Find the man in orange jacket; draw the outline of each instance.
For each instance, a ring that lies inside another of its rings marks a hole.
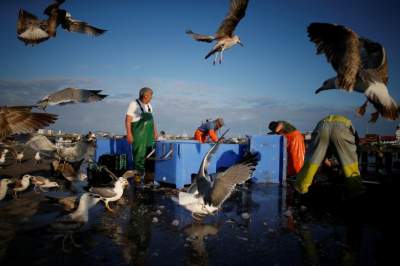
[[[223,119],[222,118],[218,118],[213,121],[209,121],[204,123],[199,127],[196,130],[194,135],[194,139],[200,141],[198,142],[202,143],[206,142],[208,137],[209,137],[212,142],[216,142],[218,141],[218,137],[216,133],[219,129],[223,127],[224,123]]]
[[[294,176],[299,173],[304,164],[305,152],[305,147],[304,138],[300,131],[296,129],[293,125],[285,121],[272,121],[268,126],[271,131],[276,134],[284,135],[287,140],[287,176]]]

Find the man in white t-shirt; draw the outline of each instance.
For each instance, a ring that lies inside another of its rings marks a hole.
[[[153,95],[152,89],[145,87],[139,91],[139,98],[130,102],[126,115],[125,122],[128,143],[132,145],[132,152],[134,165],[134,169],[138,172],[138,176],[143,176],[145,169],[145,157],[152,149],[154,142],[158,136],[153,117],[153,110],[150,103]]]

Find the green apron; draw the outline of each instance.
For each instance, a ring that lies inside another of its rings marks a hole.
[[[148,152],[152,147],[154,143],[154,122],[152,113],[148,112],[144,112],[140,104],[138,103],[142,111],[141,117],[138,121],[131,123],[131,130],[133,134],[132,152],[133,154],[134,169],[144,174],[145,166],[145,157]]]

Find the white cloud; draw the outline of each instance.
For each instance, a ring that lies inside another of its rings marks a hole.
[[[191,135],[204,118],[223,117],[226,123],[226,127],[231,129],[231,134],[261,134],[266,132],[267,124],[272,120],[287,120],[303,131],[312,130],[318,121],[327,115],[334,113],[348,116],[362,134],[366,131],[368,116],[362,119],[355,117],[354,112],[355,106],[331,105],[321,105],[317,103],[303,103],[285,99],[275,99],[267,96],[261,97],[235,95],[229,88],[214,86],[202,83],[195,83],[183,81],[155,80],[150,79],[149,82],[138,81],[132,86],[139,88],[132,93],[132,89],[126,90],[118,89],[117,93],[113,93],[113,89],[105,89],[104,93],[110,96],[100,102],[85,104],[78,104],[53,107],[49,107],[46,111],[60,115],[58,121],[50,128],[71,131],[86,132],[90,130],[102,130],[120,134],[124,134],[124,117],[129,101],[138,96],[136,94],[142,86],[149,86],[154,88],[154,99],[152,103],[155,111],[155,118],[159,130],[164,130],[171,133],[187,133]],[[51,80],[21,81],[8,81],[0,80],[0,90],[2,94],[0,105],[17,105],[32,104],[45,95],[53,91],[69,86],[74,86],[82,88],[99,88],[99,82],[91,79],[53,79]],[[368,126],[369,132],[376,132],[384,134],[393,134],[396,123],[380,120],[377,124]]]

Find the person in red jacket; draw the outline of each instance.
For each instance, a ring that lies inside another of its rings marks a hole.
[[[213,121],[208,121],[204,123],[199,127],[196,130],[194,135],[194,139],[202,143],[206,142],[208,138],[213,142],[217,142],[218,140],[217,131],[224,126],[224,121],[222,118],[218,118]]]
[[[305,152],[305,147],[304,138],[300,131],[296,129],[293,125],[285,121],[271,121],[268,127],[273,133],[282,135],[286,137],[287,141],[287,176],[294,176],[299,173],[304,164]]]

